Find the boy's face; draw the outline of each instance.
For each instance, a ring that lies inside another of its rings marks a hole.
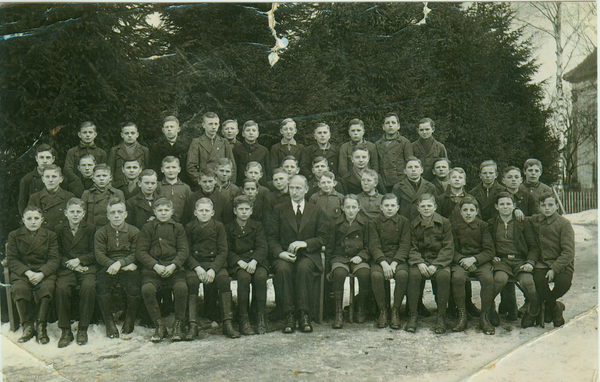
[[[258,192],[257,184],[249,182],[247,183],[245,183],[243,189],[243,194],[251,198],[255,198]]]
[[[525,174],[527,181],[532,182],[537,182],[542,173],[542,169],[537,165],[534,165],[530,166],[525,170]]]
[[[233,141],[237,136],[239,132],[238,124],[231,122],[225,124],[222,128],[222,133],[225,138],[230,141]]]
[[[288,122],[288,123],[281,127],[280,131],[282,135],[285,140],[290,140],[293,138],[297,131],[295,124],[291,122]]]
[[[165,178],[169,180],[173,180],[177,178],[181,170],[180,165],[175,161],[171,161],[173,162],[166,162],[162,164],[161,171],[165,176]]]
[[[162,131],[166,138],[170,141],[172,141],[176,139],[181,129],[179,125],[176,121],[168,121],[163,124]]]
[[[429,122],[419,124],[418,129],[418,133],[421,138],[426,139],[432,136],[432,134],[434,130],[431,126]]]
[[[37,231],[41,226],[44,220],[40,212],[36,211],[28,211],[24,213],[22,220],[26,228],[30,231]]]
[[[437,207],[437,206],[434,200],[429,199],[425,199],[418,204],[418,210],[422,218],[429,218],[433,216]]]
[[[194,212],[194,214],[201,223],[205,223],[209,221],[212,217],[214,214],[214,210],[211,204],[209,203],[199,203]]]
[[[457,171],[453,171],[450,175],[450,181],[451,187],[452,187],[456,189],[462,189],[466,183],[465,174],[463,174]]]
[[[81,221],[82,221],[85,216],[85,211],[80,204],[72,204],[68,205],[64,213],[68,220],[71,226],[73,226],[77,227]]]
[[[399,129],[399,125],[396,117],[395,116],[385,117],[383,125],[383,129],[386,134],[391,135],[395,134]]]
[[[466,223],[470,223],[474,221],[476,217],[478,212],[477,207],[473,204],[469,203],[465,203],[461,208],[460,211],[461,215]]]
[[[252,179],[258,182],[262,176],[262,172],[258,166],[254,166],[249,168],[245,171],[245,176],[250,179]]]
[[[42,176],[42,180],[45,186],[48,191],[53,191],[57,190],[60,184],[63,180],[63,176],[60,174],[58,170],[45,170]]]
[[[353,125],[350,125],[348,130],[349,134],[350,137],[353,142],[360,142],[362,139],[364,135],[364,129],[361,125],[357,124]]]
[[[108,207],[107,212],[107,217],[110,223],[113,228],[118,228],[122,226],[125,222],[127,216],[127,212],[126,208],[125,203],[118,203]]]
[[[317,142],[322,145],[326,144],[330,139],[331,136],[330,129],[326,127],[322,126],[321,127],[317,127],[314,132],[314,137]]]
[[[89,144],[93,143],[97,135],[96,128],[94,127],[88,126],[80,129],[78,136],[83,143],[85,144]]]
[[[91,178],[93,175],[93,171],[95,164],[94,160],[91,158],[81,158],[78,167],[79,172],[81,173],[84,178]]]
[[[505,186],[509,189],[517,189],[522,182],[522,178],[520,172],[517,170],[511,170],[505,174],[503,178],[503,182]]]
[[[242,203],[240,204],[234,208],[234,213],[239,220],[243,221],[247,221],[250,217],[252,215],[253,209],[251,205],[247,203]]]
[[[123,140],[126,144],[132,144],[136,142],[139,135],[137,128],[133,126],[127,126],[123,128],[121,132],[121,136]]]
[[[162,204],[154,208],[154,213],[156,217],[159,222],[167,222],[172,216],[174,212],[173,208],[166,204]]]
[[[308,188],[304,181],[298,177],[296,177],[290,181],[289,186],[289,192],[291,199],[295,202],[299,202],[303,200],[305,195],[308,191]]]
[[[447,162],[445,161],[437,161],[434,166],[433,173],[437,178],[442,179],[446,178],[448,176],[449,172],[449,167]]]
[[[558,207],[556,201],[554,197],[547,197],[540,205],[540,209],[543,215],[547,217],[549,217],[553,215],[557,212]]]
[[[259,130],[257,125],[250,125],[245,128],[242,135],[248,143],[254,143],[257,139],[259,135]]]
[[[108,170],[99,170],[94,172],[93,179],[94,183],[98,188],[103,189],[107,187],[110,183],[112,180],[112,176]]]
[[[126,161],[124,164],[122,169],[125,176],[128,180],[136,180],[140,174],[141,172],[141,167],[137,161]]]
[[[406,175],[410,180],[417,181],[419,180],[423,171],[423,170],[419,162],[415,161],[410,161],[406,164],[405,173]]]
[[[368,193],[372,192],[375,187],[376,187],[378,183],[378,179],[377,179],[372,176],[367,174],[363,174],[361,178],[361,186],[363,191],[367,193]]]
[[[291,176],[295,175],[299,173],[299,169],[295,161],[290,159],[286,160],[282,164],[283,169]]]
[[[38,167],[42,168],[46,166],[54,163],[55,158],[50,151],[43,151],[36,154],[36,160]]]
[[[146,175],[141,178],[139,184],[140,189],[144,195],[152,195],[156,189],[157,187],[157,179],[156,175]]]
[[[386,199],[381,202],[380,208],[384,216],[388,218],[395,216],[398,213],[399,207],[398,203],[396,199]]]
[[[352,157],[351,159],[354,166],[359,169],[363,169],[366,168],[369,162],[369,152],[366,150],[357,150],[353,152]]]
[[[219,126],[219,118],[204,118],[203,121],[203,126],[205,130],[206,135],[212,138],[213,137],[215,136],[218,130]]]
[[[289,183],[289,177],[287,174],[281,173],[277,173],[273,175],[273,184],[275,188],[281,191],[285,190]]]
[[[343,209],[347,219],[351,220],[355,219],[358,213],[360,208],[359,207],[358,201],[351,199],[346,199],[344,202]]]
[[[331,193],[335,186],[336,186],[337,182],[329,177],[325,176],[322,176],[319,181],[319,186],[322,191],[326,193]]]
[[[223,165],[219,166],[216,173],[218,178],[219,182],[224,183],[228,182],[230,179],[232,175],[232,165],[228,164],[227,165]]]
[[[513,201],[511,198],[500,198],[495,205],[495,207],[501,216],[506,216],[504,217],[510,216],[515,208]]]
[[[323,161],[313,164],[312,172],[318,180],[322,175],[324,172],[329,171],[328,164],[326,160]]]
[[[480,178],[485,186],[490,187],[495,181],[497,177],[498,176],[497,171],[495,166],[486,166],[481,169],[480,176]]]
[[[201,187],[203,192],[206,194],[210,194],[214,191],[216,183],[216,179],[215,177],[205,176],[201,176],[200,179],[199,183]]]

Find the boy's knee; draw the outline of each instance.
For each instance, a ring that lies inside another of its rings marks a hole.
[[[382,273],[377,271],[373,271],[375,272],[371,272],[371,279],[372,283],[383,283],[384,279],[384,277]]]
[[[408,281],[409,275],[407,271],[403,270],[397,270],[395,274],[394,275],[395,282],[398,284],[399,283],[405,283]]]
[[[173,292],[175,296],[182,297],[186,296],[188,293],[188,288],[185,282],[177,282],[173,287]]]
[[[253,281],[256,282],[260,283],[265,282],[268,278],[268,273],[266,269],[261,267],[260,267],[258,268],[257,268],[253,276]]]
[[[251,275],[244,270],[238,270],[236,276],[238,283],[241,283],[247,285],[251,283]]]
[[[501,285],[505,285],[508,281],[508,279],[509,277],[507,273],[500,271],[498,271],[494,273],[494,283]]]
[[[156,296],[156,287],[151,283],[147,283],[142,286],[141,291],[144,298],[148,298]]]

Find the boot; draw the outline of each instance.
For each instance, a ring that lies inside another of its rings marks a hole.
[[[455,332],[460,332],[465,330],[467,326],[467,314],[466,309],[460,309],[459,307],[458,312],[458,319],[457,324],[451,329]]]
[[[62,328],[61,336],[58,342],[58,348],[63,348],[69,345],[74,339],[73,334],[70,328]]]
[[[47,327],[46,316],[50,302],[50,298],[42,298],[40,304],[38,320],[36,331],[37,341],[41,344],[46,344],[49,342],[49,338],[47,334]]]
[[[20,343],[24,343],[30,340],[35,334],[35,332],[33,326],[31,322],[26,322],[22,324],[23,330],[22,336],[18,339],[19,344]]]
[[[435,333],[438,334],[444,334],[446,331],[446,316],[444,312],[440,313],[438,313],[437,317],[437,321],[435,327]]]
[[[98,295],[97,300],[102,314],[106,329],[106,336],[113,339],[115,338],[119,338],[119,332],[115,324],[111,306],[111,293],[106,295]]]
[[[244,335],[255,335],[256,333],[252,327],[250,323],[248,314],[243,314],[239,316],[239,323],[240,333]]]
[[[161,342],[165,338],[167,333],[167,329],[161,317],[155,321],[156,328],[155,331],[150,340],[152,342]]]
[[[307,311],[301,310],[300,313],[300,330],[303,332],[312,332],[313,328]]]
[[[343,326],[343,307],[342,309],[343,301],[343,292],[334,292],[334,302],[335,314],[334,321],[332,325],[333,330],[334,329],[341,329]]]
[[[23,331],[22,335],[18,340],[19,343],[24,343],[30,340],[35,334],[33,326],[29,318],[29,302],[25,300],[19,300],[15,302],[19,316],[21,319],[21,326],[23,327]]]
[[[197,314],[197,302],[198,300],[197,295],[191,294],[193,295],[188,295],[189,324],[190,324],[189,328],[185,336],[184,341],[191,341],[197,338],[198,333]]]
[[[293,312],[288,312],[284,315],[286,315],[286,322],[284,327],[283,332],[287,334],[292,333],[295,331],[295,320]]]
[[[76,341],[78,345],[83,345],[87,343],[88,342],[87,327],[88,326],[82,326],[78,327],[76,338]]]
[[[528,309],[525,313],[521,321],[521,327],[526,328],[534,325],[537,319],[537,316],[539,313],[540,306],[536,294],[530,298]]]
[[[232,301],[231,292],[226,292],[220,294],[221,300],[221,305],[223,321],[222,325],[223,333],[224,334],[231,338],[240,338],[240,333],[233,327],[232,322],[233,317],[232,308]]]
[[[377,327],[380,328],[385,328],[387,325],[388,324],[387,320],[387,316],[388,314],[387,309],[383,308],[385,309],[380,309],[379,316],[377,320]]]
[[[172,333],[172,338],[171,336],[172,341],[181,341],[184,339],[185,335],[183,332],[182,324],[182,320],[176,319],[175,320]]]
[[[123,334],[129,334],[133,332],[138,309],[141,301],[141,298],[138,296],[133,296],[127,295],[127,311],[125,320],[121,330]]]
[[[488,312],[482,312],[479,318],[480,318],[479,323],[480,328],[484,334],[489,335],[493,335],[495,334],[495,330],[494,326],[490,323],[488,316]]]
[[[186,334],[185,335],[185,341],[192,341],[197,338],[198,332],[198,324],[195,322],[190,322],[190,325],[188,330]]]
[[[258,313],[257,324],[257,334],[265,334],[267,331],[267,322],[265,313]]]
[[[360,292],[357,297],[357,301],[356,322],[359,323],[364,323],[366,320],[366,301],[367,293],[361,292]]]
[[[564,303],[558,301],[557,300],[554,308],[553,311],[553,321],[554,327],[559,327],[564,325],[565,321],[563,314],[565,307]]]
[[[390,328],[397,330],[400,328],[399,309],[401,308],[393,306],[391,312]]]
[[[497,311],[496,312],[496,307],[495,302],[492,302],[492,304],[487,316],[487,317],[489,321],[493,326],[498,327],[500,323],[499,315]]]
[[[545,323],[549,323],[553,322],[553,316],[554,306],[553,308],[550,304],[546,303],[545,306],[545,312],[544,316],[545,320],[544,319]]]
[[[467,299],[466,302],[466,312],[472,317],[480,317],[481,311],[475,306],[471,300]]]
[[[416,332],[417,323],[418,319],[418,312],[414,311],[410,311],[412,312],[409,312],[409,320],[407,323],[405,327],[405,331],[412,333]]]

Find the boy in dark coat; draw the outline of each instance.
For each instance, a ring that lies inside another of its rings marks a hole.
[[[128,200],[139,193],[140,191],[139,185],[140,175],[143,169],[139,159],[132,159],[130,158],[125,161],[122,167],[122,171],[124,175],[118,182],[112,183],[114,187],[122,191],[124,195],[124,200]]]
[[[158,193],[156,192],[158,184],[156,171],[150,169],[145,169],[140,175],[140,179],[138,183],[141,192],[127,200],[127,212],[128,210],[127,222],[140,230],[143,226],[143,225],[154,218],[153,204],[158,197]]]
[[[384,118],[382,127],[384,134],[375,144],[379,159],[379,166],[381,175],[387,192],[391,192],[394,185],[405,177],[404,169],[409,156],[413,156],[413,149],[410,141],[399,133],[400,125],[398,115],[394,113],[388,113]]]
[[[69,189],[76,197],[80,198],[85,190],[89,189],[94,186],[93,177],[93,170],[97,163],[95,157],[91,154],[86,154],[80,157],[77,167],[79,175],[75,180],[69,183]]]
[[[122,127],[121,132],[122,141],[111,149],[108,155],[107,164],[114,170],[114,183],[119,184],[124,178],[122,167],[127,160],[138,159],[139,162],[142,168],[148,168],[150,164],[150,158],[149,149],[145,146],[141,145],[137,140],[139,136],[138,127],[133,123],[129,122]]]
[[[400,208],[398,213],[411,221],[418,217],[419,213],[417,208],[418,200],[424,193],[428,193],[436,197],[436,188],[429,182],[422,178],[423,168],[420,160],[415,157],[409,157],[404,171],[407,176],[395,185],[392,192],[397,196]]]
[[[289,156],[296,158],[300,172],[306,176],[310,176],[309,169],[300,169],[299,164],[304,163],[305,147],[301,144],[296,142],[294,137],[297,132],[296,122],[290,118],[286,118],[281,122],[280,131],[282,138],[280,142],[276,143],[271,147],[269,163],[271,167],[271,171],[278,167],[283,167],[283,159]]]
[[[109,223],[106,215],[108,201],[115,197],[125,201],[123,192],[111,186],[112,177],[111,168],[105,164],[99,164],[94,167],[94,173],[93,178],[94,182],[94,186],[88,190],[84,191],[81,198],[86,204],[86,215],[88,223],[95,225],[97,229]]]
[[[63,180],[62,172],[59,166],[52,164],[45,167],[42,172],[42,180],[45,186],[45,189],[34,194],[30,198],[28,205],[33,205],[41,209],[44,219],[43,227],[55,231],[56,227],[66,220],[65,213],[65,208],[68,200],[75,196],[70,192],[66,191],[59,186]]]
[[[97,130],[95,124],[90,121],[85,121],[80,125],[78,135],[80,139],[80,144],[68,150],[65,160],[64,167],[64,174],[67,184],[70,185],[78,180],[81,176],[81,174],[78,167],[80,159],[85,155],[91,155],[95,158],[95,163],[106,163],[107,159],[107,155],[106,151],[96,146],[94,141],[97,136]]]
[[[180,165],[186,163],[188,150],[190,145],[190,142],[186,140],[180,135],[181,129],[178,118],[174,116],[168,116],[163,119],[162,132],[163,134],[157,142],[150,146],[150,164],[149,168],[153,169],[160,175],[164,159],[169,156],[176,157],[179,161]],[[183,182],[187,183],[190,180],[185,172],[179,175]]]
[[[497,215],[497,211],[494,206],[496,202],[498,193],[507,189],[497,182],[498,172],[498,168],[496,162],[492,160],[486,160],[480,164],[480,172],[479,174],[481,181],[476,187],[469,191],[469,194],[473,196],[477,199],[482,220],[487,222],[488,220]]]
[[[255,161],[261,164],[262,168],[270,172],[271,168],[270,163],[270,155],[267,148],[259,144],[257,140],[259,136],[259,127],[257,123],[251,120],[245,122],[242,128],[242,136],[244,137],[244,141],[239,143],[236,147],[233,148],[233,152],[237,167],[237,181],[240,182],[246,177],[244,173],[245,173],[248,163]],[[265,173],[265,178],[269,178],[269,173]],[[237,184],[241,186],[241,182]]]
[[[523,168],[525,176],[525,181],[518,187],[525,191],[529,192],[537,203],[542,194],[547,193],[552,193],[552,188],[545,184],[539,181],[539,179],[543,172],[542,162],[534,158],[529,158],[525,163]]]
[[[379,173],[379,160],[376,145],[364,139],[365,129],[363,120],[357,119],[351,119],[348,124],[348,132],[350,140],[341,145],[339,159],[337,177],[341,178],[351,171],[354,165],[352,159],[355,148],[358,144],[367,148],[369,157],[365,166],[373,169]]]
[[[19,213],[22,217],[25,207],[27,206],[30,196],[37,192],[44,190],[44,185],[41,178],[43,169],[48,165],[53,164],[56,158],[56,150],[47,144],[41,144],[36,148],[35,157],[37,165],[35,169],[24,176],[20,182],[18,204]]]
[[[310,169],[316,158],[321,157],[325,158],[328,166],[328,170],[338,175],[339,148],[334,144],[330,142],[331,134],[330,127],[325,123],[317,123],[314,132],[314,137],[316,142],[306,148],[306,154],[304,159],[304,163],[301,163],[301,168]]]
[[[419,121],[417,129],[419,136],[418,140],[412,143],[412,145],[414,156],[420,159],[423,167],[423,177],[429,181],[433,181],[435,177],[432,171],[435,159],[443,157],[448,157],[445,146],[434,138],[432,135],[435,130],[434,121],[430,118],[424,118]]]
[[[352,194],[359,194],[363,191],[361,181],[364,170],[369,168],[368,166],[370,159],[370,153],[367,147],[364,144],[354,145],[351,157],[351,161],[353,165],[351,169],[341,177],[340,181],[345,195]],[[386,191],[381,176],[378,173],[377,191],[383,195]]]
[[[165,177],[159,183],[157,187],[157,192],[160,196],[165,197],[173,202],[174,213],[173,214],[172,219],[177,222],[181,222],[183,217],[185,204],[188,198],[191,194],[191,190],[190,186],[183,182],[178,177],[181,170],[179,158],[172,156],[166,156],[163,160],[161,170]]]

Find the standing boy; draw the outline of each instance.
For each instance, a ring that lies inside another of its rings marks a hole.
[[[157,173],[161,172],[163,161],[167,156],[171,156],[177,158],[180,163],[186,163],[187,155],[190,143],[180,136],[181,130],[180,124],[178,118],[174,116],[168,116],[163,119],[162,132],[163,134],[158,141],[153,144],[150,148],[150,168],[154,169]],[[187,183],[188,179],[185,173],[181,175],[182,180]]]
[[[318,157],[322,157],[326,160],[329,170],[336,174],[338,173],[339,149],[336,145],[330,142],[331,134],[329,125],[321,122],[316,124],[313,135],[316,142],[307,147],[306,150],[305,163],[300,166],[307,169],[311,167],[310,163],[314,164],[314,160]]]
[[[361,179],[362,192],[356,196],[360,206],[360,213],[369,220],[370,220],[380,215],[381,211],[381,207],[380,207],[383,196],[377,191],[378,181],[378,174],[373,170],[369,169],[365,169],[362,174]]]
[[[80,144],[68,150],[65,160],[64,169],[64,174],[68,184],[75,182],[81,177],[81,173],[79,172],[77,167],[81,158],[85,155],[92,155],[94,158],[96,163],[105,163],[107,159],[107,155],[104,150],[96,146],[94,141],[97,136],[97,130],[95,124],[90,121],[85,121],[80,125],[78,135],[80,139]]]
[[[125,201],[136,195],[140,192],[139,183],[139,177],[142,171],[142,168],[139,159],[127,159],[124,163],[122,169],[124,176],[119,182],[113,184],[114,187],[122,191],[124,195]]]
[[[77,168],[79,173],[80,174],[78,178],[71,182],[69,182],[69,190],[79,198],[80,198],[85,190],[90,189],[93,185],[93,170],[96,164],[95,157],[91,154],[86,154],[80,157]]]
[[[448,158],[438,158],[434,160],[433,169],[433,174],[435,175],[435,179],[431,183],[436,187],[436,191],[437,195],[442,195],[446,190],[450,182],[450,176],[451,163]]]
[[[388,193],[392,191],[393,186],[405,177],[404,170],[408,157],[413,156],[413,150],[410,141],[399,133],[400,125],[397,113],[388,113],[384,118],[382,127],[384,134],[375,144],[379,158],[379,165],[385,188]]]
[[[269,152],[267,148],[259,144],[257,140],[259,136],[259,125],[254,121],[250,120],[245,122],[242,128],[242,135],[244,138],[243,142],[239,143],[233,148],[233,152],[238,171],[237,178],[238,182],[244,179],[245,177],[244,173],[249,162],[255,161],[261,164],[262,168],[271,171]],[[266,178],[270,176],[265,173]],[[267,183],[263,180],[265,184]]]
[[[362,174],[365,169],[369,168],[368,166],[370,159],[370,152],[367,146],[363,144],[358,144],[353,147],[352,158],[351,160],[353,165],[351,169],[341,177],[342,188],[345,195],[350,194],[358,194],[362,192]],[[378,174],[377,190],[381,193],[385,193],[385,188],[380,175]]]
[[[423,170],[420,159],[413,157],[409,157],[405,169],[406,177],[396,184],[393,189],[393,193],[397,196],[400,205],[399,214],[405,217],[410,221],[414,220],[419,214],[417,206],[419,198],[426,193],[436,196],[435,187],[429,182],[421,177]]]
[[[228,198],[216,191],[217,178],[215,173],[210,167],[201,171],[199,180],[200,188],[199,190],[190,194],[186,201],[182,222],[185,224],[195,219],[194,214],[195,207],[197,200],[203,197],[209,197],[213,202],[213,215],[216,220],[226,224],[230,222],[233,218],[231,203]]]
[[[222,123],[221,127],[221,131],[222,135],[229,143],[233,151],[241,142],[237,138],[238,132],[239,134],[239,129],[237,120],[233,119],[227,119]]]
[[[309,202],[320,207],[327,219],[331,224],[329,225],[333,226],[334,222],[343,216],[343,205],[344,195],[339,192],[335,189],[337,184],[335,176],[332,172],[324,172],[319,181],[320,190],[311,196]]]
[[[480,165],[480,175],[481,182],[468,193],[477,199],[482,220],[487,222],[488,220],[497,215],[497,211],[494,206],[496,202],[498,193],[506,190],[506,188],[499,184],[496,180],[498,176],[498,168],[496,162],[492,160],[485,160]]]
[[[114,170],[114,181],[116,185],[125,180],[122,168],[125,162],[132,159],[137,159],[142,168],[147,168],[150,163],[149,149],[138,142],[139,134],[137,126],[133,123],[129,122],[122,127],[121,132],[122,141],[116,146],[111,149],[106,163]]]
[[[166,156],[162,162],[161,171],[164,176],[163,180],[157,185],[157,193],[173,202],[173,207],[174,211],[171,218],[177,222],[181,222],[184,211],[185,202],[191,193],[190,186],[180,180],[179,175],[181,171],[180,161],[177,157],[171,156]]]
[[[37,166],[34,170],[25,175],[20,182],[18,204],[19,213],[22,217],[25,208],[31,195],[44,189],[44,185],[41,178],[44,167],[54,163],[56,156],[56,150],[47,144],[41,144],[36,148],[35,155]]]
[[[289,187],[289,177],[286,171],[282,168],[276,168],[273,172],[272,178],[271,203],[272,209],[278,204],[289,201],[290,200]]]
[[[233,163],[227,158],[220,158],[216,163],[216,172],[217,186],[216,184],[217,191],[232,203],[234,198],[241,193],[240,188],[235,184],[231,182]]]
[[[420,159],[423,167],[423,175],[426,180],[431,181],[435,178],[433,172],[432,173],[435,158],[448,157],[445,146],[436,140],[432,135],[435,130],[434,121],[430,118],[424,118],[419,121],[417,131],[419,135],[418,140],[412,143],[414,156]]]
[[[93,177],[94,181],[94,186],[90,189],[84,191],[81,198],[86,205],[86,211],[87,221],[99,228],[108,223],[106,210],[109,199],[115,197],[124,201],[124,197],[123,192],[111,186],[112,177],[111,168],[105,164],[99,164],[94,167],[94,173]]]
[[[281,123],[280,128],[280,132],[282,136],[282,140],[271,147],[270,154],[270,166],[272,170],[278,167],[283,167],[283,159],[289,156],[296,158],[298,165],[304,161],[305,149],[303,145],[296,142],[294,137],[297,132],[296,122],[290,118],[286,118]],[[303,175],[308,175],[308,169],[304,169]]]
[[[32,195],[29,200],[28,205],[33,205],[41,209],[44,219],[43,227],[55,231],[56,227],[66,220],[65,213],[67,201],[74,196],[71,192],[63,190],[60,186],[63,180],[62,172],[59,166],[52,164],[44,168],[42,174],[42,180],[46,188]]]
[[[539,179],[543,172],[542,164],[539,160],[534,158],[530,158],[524,163],[525,182],[520,185],[520,188],[531,193],[535,202],[537,202],[541,195],[545,193],[552,193],[552,188],[545,184],[539,181]]]
[[[136,194],[132,198],[128,199],[126,204],[128,213],[127,222],[139,229],[141,229],[145,223],[155,218],[153,212],[153,203],[158,198],[157,189],[158,181],[156,172],[151,169],[145,169],[140,175],[139,185],[140,189],[140,193]]]
[[[342,177],[351,171],[354,165],[353,158],[354,149],[358,145],[365,146],[368,151],[369,160],[365,166],[368,166],[378,172],[379,168],[377,149],[375,145],[371,142],[364,140],[365,129],[363,120],[358,119],[353,119],[349,122],[348,133],[350,137],[350,141],[344,143],[340,148],[340,152],[338,168],[339,173],[337,175]]]

